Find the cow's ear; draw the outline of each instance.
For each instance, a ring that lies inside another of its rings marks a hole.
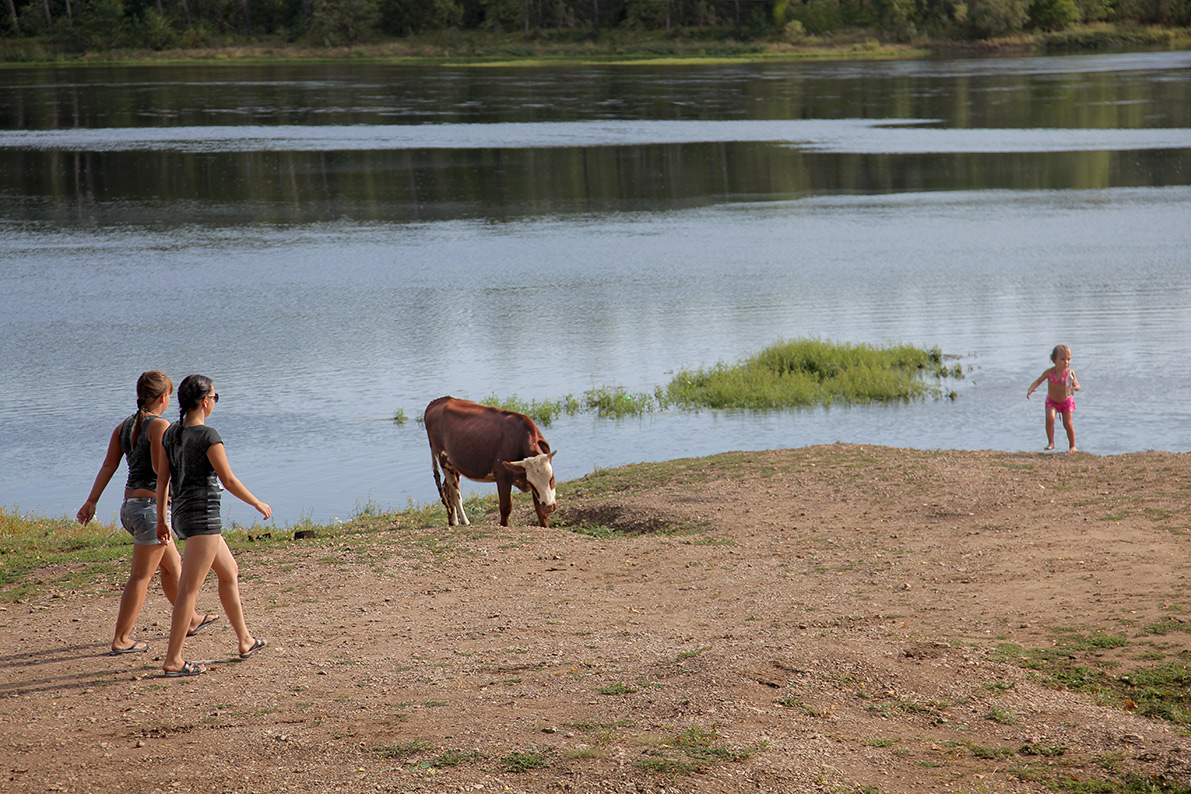
[[[526,469],[521,463],[502,460],[498,462],[503,465],[509,472],[519,477],[526,477]]]

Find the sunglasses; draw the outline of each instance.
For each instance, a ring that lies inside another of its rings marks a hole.
[[[205,396],[204,399],[207,397],[211,397],[214,403],[218,403],[219,399],[219,393],[212,393]]]

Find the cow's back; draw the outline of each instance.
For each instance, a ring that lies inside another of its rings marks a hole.
[[[435,455],[444,453],[452,466],[471,479],[487,479],[492,475],[498,460],[516,461],[540,453],[539,445],[544,443],[536,426],[529,417],[514,412],[448,396],[436,399],[428,405],[424,415],[424,421],[432,450]]]

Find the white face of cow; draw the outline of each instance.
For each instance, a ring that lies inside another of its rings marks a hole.
[[[551,461],[554,452],[524,459],[516,463],[525,469],[527,479],[540,503],[551,510],[557,506],[554,477]]]

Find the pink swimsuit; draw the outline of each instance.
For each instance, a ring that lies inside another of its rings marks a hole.
[[[1073,413],[1074,409],[1074,399],[1071,395],[1071,380],[1069,375],[1065,376],[1054,372],[1052,367],[1051,373],[1047,376],[1050,383],[1066,383],[1068,396],[1063,402],[1056,402],[1048,395],[1045,400],[1046,407],[1053,407],[1057,413]]]

